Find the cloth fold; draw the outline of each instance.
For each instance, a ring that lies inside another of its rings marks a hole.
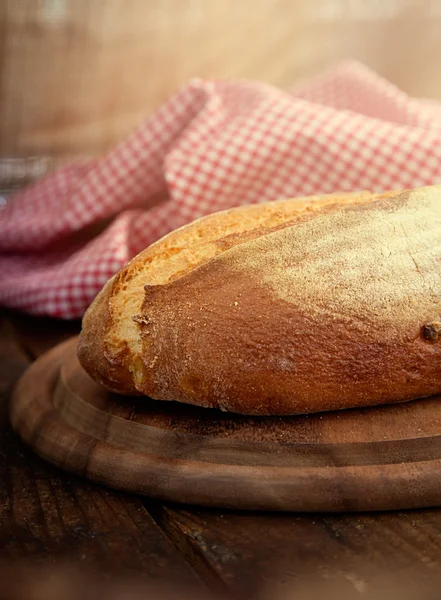
[[[69,318],[80,317],[106,281],[143,248],[172,230],[206,214],[246,203],[257,203],[289,197],[364,189],[375,191],[423,186],[441,182],[441,103],[412,98],[361,64],[352,61],[343,63],[287,92],[263,83],[248,81],[192,80],[113,150],[101,159],[65,166],[16,194],[0,213],[0,303],[35,314]],[[92,238],[80,234],[100,224],[103,230]]]

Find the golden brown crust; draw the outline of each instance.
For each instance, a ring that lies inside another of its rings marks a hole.
[[[140,311],[143,302],[145,285],[163,284],[189,272],[198,265],[231,247],[246,240],[243,234],[255,237],[262,233],[262,228],[278,226],[293,218],[310,218],[313,214],[338,204],[364,201],[372,195],[368,191],[351,194],[333,194],[239,207],[204,217],[172,232],[140,253],[106,284],[86,313],[83,319],[83,327],[78,350],[79,359],[91,376],[110,390],[131,395],[138,394],[136,378],[142,371],[142,353],[140,325],[131,319]]]
[[[112,292],[114,284],[114,277],[106,283],[84,316],[78,348],[78,358],[88,373],[98,382],[114,392],[137,394],[133,386],[132,379],[121,366],[121,360],[109,353],[106,342],[106,337],[112,325],[112,320],[109,305],[109,297]]]
[[[280,220],[268,218],[255,227],[227,229],[227,234],[200,244],[194,262],[183,269],[169,261],[161,283],[155,283],[145,266],[148,257],[176,246],[162,241],[133,261],[147,284],[142,309],[123,315],[127,319],[135,314],[138,350],[133,353],[133,342],[114,338],[112,304],[118,306],[121,290],[135,267],[127,267],[106,288],[87,312],[80,350],[80,360],[94,377],[109,387],[128,393],[138,391],[158,399],[176,400],[248,414],[296,414],[399,401],[441,392],[441,343],[423,332],[436,332],[441,316],[441,189],[437,187],[341,202],[327,200],[316,204],[313,211],[286,211]],[[174,234],[175,240],[184,239],[183,230]]]

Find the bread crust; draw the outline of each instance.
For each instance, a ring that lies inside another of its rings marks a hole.
[[[141,393],[156,399],[174,400],[246,414],[269,415],[297,414],[404,401],[441,392],[441,342],[437,344],[441,307],[441,188],[435,187],[377,195],[363,194],[276,203],[235,209],[205,218],[171,234],[144,251],[107,284],[86,313],[79,345],[79,359],[88,372],[100,383],[119,393]]]

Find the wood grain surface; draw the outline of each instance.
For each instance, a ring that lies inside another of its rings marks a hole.
[[[16,378],[28,367],[28,360],[17,342],[11,320],[1,317],[0,337],[0,563],[13,561],[44,564],[50,563],[54,572],[54,564],[68,563],[114,575],[142,574],[146,577],[177,582],[189,589],[199,590],[203,587],[195,573],[158,527],[145,506],[138,498],[114,492],[64,473],[41,460],[24,446],[12,432],[7,417],[9,395]],[[2,578],[2,594],[7,592]]]
[[[5,419],[8,394],[12,383],[26,367],[28,351],[24,354],[17,339],[17,324],[26,322],[28,334],[27,347],[46,349],[50,343],[71,333],[75,324],[49,319],[30,318],[16,313],[8,313],[0,332],[0,379],[3,416],[1,422],[1,474],[14,472],[17,481],[24,481],[30,492],[17,486],[12,490],[6,483],[9,479],[3,476],[0,481],[0,559],[7,557],[9,573],[18,581],[10,565],[11,555],[22,562],[47,554],[50,547],[52,561],[84,552],[96,557],[96,564],[101,573],[118,573],[118,559],[124,567],[133,559],[133,573],[148,572],[149,562],[157,560],[164,568],[158,574],[158,580],[179,583],[181,579],[180,569],[176,567],[171,576],[167,571],[168,561],[176,561],[173,547],[165,545],[162,536],[157,537],[158,530],[150,527],[152,517],[180,555],[212,590],[227,592],[236,598],[261,598],[272,600],[339,598],[345,600],[362,598],[380,600],[397,596],[405,600],[431,600],[438,595],[441,564],[441,509],[433,509],[373,513],[295,515],[287,513],[258,513],[195,508],[166,504],[109,491],[65,473],[40,460],[13,435]],[[86,518],[76,506],[76,494],[84,499],[84,489],[89,491],[90,506],[82,508],[97,514],[97,506],[111,496],[116,515],[106,514],[113,525]],[[126,503],[134,505],[138,520],[138,532],[127,534]],[[40,523],[59,511],[63,522],[56,537]],[[41,479],[53,483],[51,493],[45,496],[40,483]],[[36,512],[39,516],[36,528],[25,517]],[[68,502],[58,500],[61,487]],[[185,575],[180,588],[182,594],[187,588]],[[21,341],[27,335],[24,327],[20,333]],[[144,549],[156,548],[156,555]],[[41,495],[44,508],[38,508]],[[37,589],[33,578],[32,589]]]
[[[187,557],[199,565],[199,570],[208,581],[211,573],[215,573],[237,597],[255,594],[267,598],[295,598],[321,600],[325,598],[348,600],[363,598],[375,599],[398,598],[411,599],[437,597],[439,593],[441,557],[441,513],[439,509],[416,511],[327,515],[298,515],[262,512],[245,514],[237,512],[166,506],[159,506],[159,514],[155,515],[158,522],[180,546]]]
[[[226,77],[259,79],[284,88],[290,87],[301,79],[312,76],[344,59],[359,59],[410,94],[441,99],[441,79],[438,66],[441,55],[441,4],[436,0],[316,0],[308,2],[301,0],[226,0],[209,2],[201,0],[0,0],[0,117],[2,125],[0,140],[0,177],[25,181],[66,160],[102,154],[116,143],[191,77]]]
[[[242,509],[313,511],[378,510],[441,505],[441,404],[438,397],[396,405],[287,418],[261,418],[243,417],[175,403],[156,402],[146,398],[131,398],[110,394],[100,387],[83,371],[76,357],[77,337],[53,349],[35,362],[18,384],[11,405],[12,424],[22,438],[44,458],[68,470],[109,486],[165,500]]]

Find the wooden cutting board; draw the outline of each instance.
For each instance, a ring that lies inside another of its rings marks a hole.
[[[77,338],[72,338],[48,352],[30,367],[18,384],[11,405],[12,424],[23,440],[45,459],[63,468],[111,487],[178,502],[242,509],[310,511],[381,510],[441,505],[441,398],[437,397],[396,405],[294,417],[246,417],[169,402],[113,395],[101,388],[83,371],[76,357]]]

